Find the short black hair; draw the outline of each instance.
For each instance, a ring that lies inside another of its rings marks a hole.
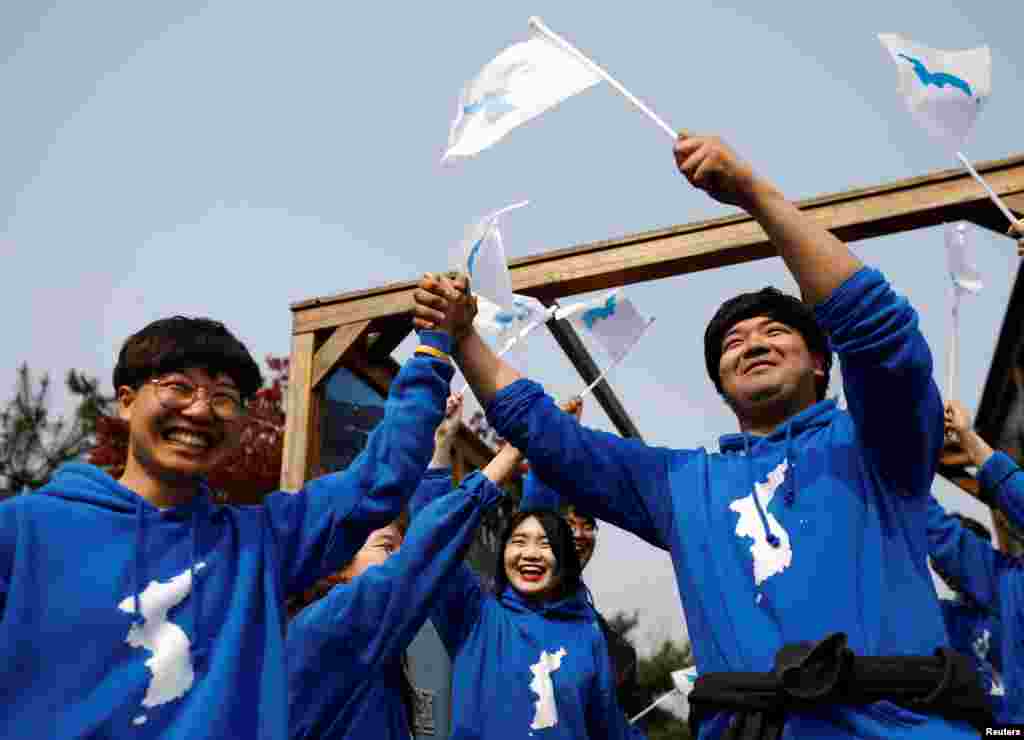
[[[828,338],[815,319],[812,309],[795,297],[786,294],[773,287],[766,287],[759,291],[744,293],[726,301],[719,308],[707,326],[704,339],[705,358],[707,371],[719,394],[724,395],[719,370],[723,340],[731,328],[740,322],[754,317],[765,316],[795,329],[803,338],[811,352],[821,355],[824,361],[824,376],[817,384],[817,397],[819,401],[825,398],[828,387],[833,357]]]
[[[137,388],[150,378],[191,367],[200,367],[213,374],[225,373],[235,381],[244,399],[252,397],[264,383],[259,367],[246,347],[221,323],[208,318],[182,316],[178,315],[154,321],[124,341],[113,374],[114,391],[123,386]]]
[[[508,542],[517,527],[528,518],[535,517],[544,529],[555,558],[555,574],[561,578],[559,586],[549,597],[551,601],[556,601],[575,592],[581,584],[581,576],[582,570],[569,525],[561,515],[549,509],[519,511],[512,516],[500,539],[497,555],[497,566],[495,570],[495,593],[500,594],[508,583],[504,562],[504,554]]]

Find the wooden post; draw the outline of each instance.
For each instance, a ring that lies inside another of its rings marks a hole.
[[[314,334],[310,332],[293,335],[289,372],[288,396],[281,479],[281,489],[293,492],[299,490],[306,479],[311,427],[317,421],[312,415],[312,378],[314,347]]]

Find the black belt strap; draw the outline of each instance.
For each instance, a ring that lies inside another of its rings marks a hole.
[[[847,647],[845,633],[834,633],[817,643],[796,643],[783,646],[776,655],[774,671],[766,673],[723,672],[700,675],[689,698],[691,731],[696,738],[701,723],[722,711],[736,712],[734,719],[722,740],[779,740],[788,714],[818,710],[827,705],[861,705],[886,700],[920,713],[935,714],[949,719],[966,721],[981,731],[994,720],[971,659],[947,648],[939,648],[934,656],[860,657]]]

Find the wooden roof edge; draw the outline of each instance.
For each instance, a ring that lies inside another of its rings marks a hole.
[[[564,257],[569,254],[582,254],[680,234],[689,233],[752,220],[751,216],[743,212],[734,214],[625,235],[620,237],[551,250],[547,250],[511,260],[508,264],[513,267]],[[802,209],[823,207],[871,196],[902,191],[949,180],[971,177],[963,168],[951,168],[924,175],[905,178],[885,184],[851,189],[797,201],[797,206]],[[293,313],[307,308],[354,301],[373,296],[404,291],[415,287],[419,279],[411,279],[371,288],[328,295],[295,302],[289,306]],[[1024,164],[1024,153],[979,163],[974,166],[980,174],[989,174]]]

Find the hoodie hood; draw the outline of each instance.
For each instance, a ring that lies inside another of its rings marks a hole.
[[[530,601],[524,597],[510,585],[505,585],[498,595],[498,599],[505,608],[517,613],[532,613],[537,614],[547,619],[559,619],[569,621],[585,621],[594,619],[594,610],[587,597],[588,591],[582,585],[572,594],[556,600],[537,602]]]
[[[139,626],[145,622],[141,606],[141,594],[147,578],[145,536],[148,521],[152,527],[163,521],[190,521],[192,542],[190,572],[192,594],[191,602],[193,629],[190,652],[196,666],[205,658],[209,648],[202,638],[200,582],[196,575],[203,566],[199,561],[201,524],[213,515],[215,508],[211,501],[211,492],[204,480],[197,481],[198,492],[189,502],[169,509],[160,509],[120,483],[98,467],[82,463],[69,463],[58,469],[51,481],[37,492],[77,504],[84,504],[119,513],[134,513],[136,518],[132,596],[133,596],[133,623]]]

